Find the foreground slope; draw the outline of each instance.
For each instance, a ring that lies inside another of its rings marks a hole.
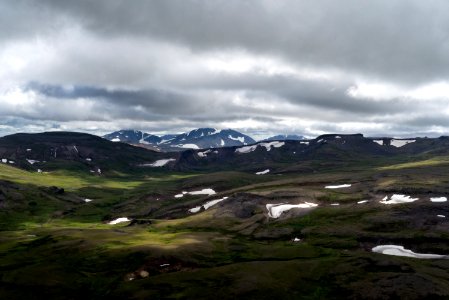
[[[120,173],[108,172],[99,176],[88,176],[80,170],[61,169],[43,174],[20,169],[8,164],[0,164],[0,297],[7,299],[39,298],[52,299],[107,298],[111,299],[186,298],[230,298],[359,299],[449,299],[449,261],[445,255],[449,254],[449,205],[443,198],[449,196],[449,178],[446,172],[449,162],[444,139],[416,141],[400,147],[380,144],[359,136],[339,136],[333,135],[311,141],[307,144],[286,144],[268,150],[260,145],[250,152],[235,154],[236,147],[218,151],[232,151],[220,161],[210,160],[211,166],[202,165],[196,170],[174,171],[174,167],[146,168],[142,172]],[[430,260],[374,253],[372,248],[382,245],[398,245],[417,253],[439,254],[444,257]],[[283,171],[255,174],[251,168],[260,170],[271,163]],[[281,158],[294,148],[305,151],[301,159],[293,157]],[[235,170],[224,170],[225,158],[231,162],[248,155],[247,160],[234,161]],[[199,160],[198,151],[189,151],[182,154]],[[120,218],[131,220],[113,225],[107,223]],[[404,201],[392,204],[391,198]],[[183,157],[178,163],[188,164]]]

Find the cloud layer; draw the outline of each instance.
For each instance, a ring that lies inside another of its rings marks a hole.
[[[123,0],[91,1],[18,0],[0,2],[0,135],[21,131],[62,130],[77,130],[101,134],[115,129],[134,128],[154,133],[179,132],[198,127],[231,127],[260,137],[277,133],[297,133],[311,136],[331,132],[405,136],[447,134],[449,127],[449,2],[430,0],[367,1],[353,0],[342,2],[329,0],[311,1],[194,1],[127,1]]]

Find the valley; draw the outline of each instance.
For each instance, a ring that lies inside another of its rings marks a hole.
[[[239,146],[171,152],[157,152],[84,134],[66,133],[49,133],[26,136],[8,136],[0,139],[0,157],[15,163],[0,163],[0,299],[78,299],[82,298],[135,299],[219,298],[352,299],[447,299],[449,295],[449,206],[446,198],[449,194],[449,142],[448,138],[400,140],[366,138],[361,135],[324,135],[311,140],[266,142]],[[40,161],[32,164],[27,160]]]

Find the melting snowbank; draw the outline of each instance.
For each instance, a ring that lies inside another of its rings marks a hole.
[[[401,140],[393,139],[390,141],[390,145],[396,147],[401,147],[407,144],[415,142],[417,140]]]
[[[123,222],[127,222],[132,221],[126,217],[121,217],[119,218],[118,218],[109,222],[108,224],[113,225],[118,224]]]
[[[266,170],[254,173],[257,175],[262,175],[266,174],[270,172],[270,169],[266,169]]]
[[[175,198],[182,198],[185,194],[196,195],[213,195],[217,193],[213,190],[214,189],[208,188],[205,189],[196,191],[188,192],[184,191],[180,194],[175,195]]]
[[[412,251],[408,249],[406,249],[402,246],[392,245],[380,245],[373,248],[372,249],[373,252],[379,253],[387,255],[401,256],[417,258],[424,259],[436,259],[447,258],[447,256],[445,255],[431,254],[425,254],[415,253]]]
[[[380,203],[385,204],[393,204],[410,203],[419,200],[419,198],[412,198],[409,196],[408,196],[401,194],[393,194],[388,200],[388,196],[385,196]]]
[[[272,218],[278,218],[283,212],[288,211],[294,208],[312,208],[318,206],[318,204],[306,202],[299,204],[295,205],[289,204],[266,204],[266,207],[268,211],[268,216]]]
[[[191,209],[189,209],[189,212],[194,213],[196,213],[200,211],[202,206],[206,210],[220,202],[225,200],[229,198],[228,197],[224,197],[220,199],[217,199],[209,201],[202,205],[195,207]]]
[[[326,189],[333,189],[344,188],[351,187],[351,184],[343,184],[339,185],[333,185],[325,186]]]
[[[158,160],[150,164],[143,164],[140,166],[149,167],[160,167],[164,166],[170,162],[173,161],[177,160],[172,158],[171,158],[169,159],[164,159]]]
[[[432,202],[446,202],[447,200],[447,198],[445,197],[431,197],[430,200]]]
[[[267,142],[259,143],[254,145],[237,148],[235,151],[237,153],[249,153],[256,150],[257,147],[260,146],[265,147],[267,151],[270,151],[272,147],[277,148],[281,147],[285,145],[285,142],[274,141],[272,142]]]

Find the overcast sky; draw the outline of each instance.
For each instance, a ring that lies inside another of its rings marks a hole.
[[[282,133],[295,133],[314,136],[324,133],[363,133],[367,135],[385,135],[401,137],[449,135],[449,1],[445,0],[343,0],[284,1],[208,0],[151,1],[137,0],[72,1],[56,0],[0,0],[0,135],[18,132],[36,132],[48,130],[69,130],[101,134],[124,128],[132,128],[154,133],[182,132],[199,127],[231,128],[259,137]]]

